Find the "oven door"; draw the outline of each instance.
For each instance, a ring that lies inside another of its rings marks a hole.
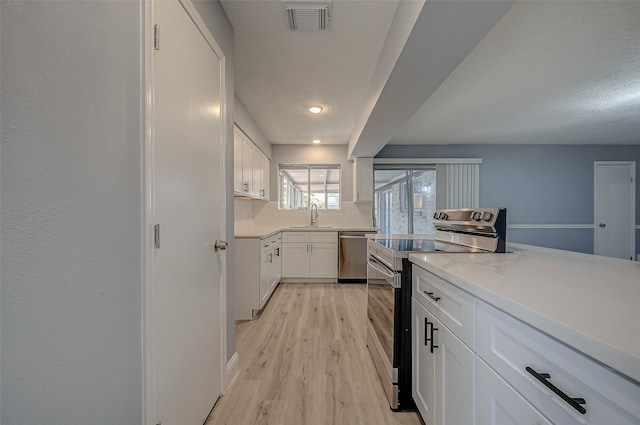
[[[393,271],[382,261],[370,254],[368,259],[367,270],[367,305],[368,327],[368,346],[384,389],[392,409],[398,408],[398,377],[397,350],[394,335],[399,324],[396,315],[400,278],[400,273]]]

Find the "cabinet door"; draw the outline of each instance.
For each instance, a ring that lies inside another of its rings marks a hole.
[[[436,358],[435,353],[431,353],[429,342],[426,340],[430,326],[425,325],[429,315],[426,309],[412,297],[412,312],[413,318],[412,341],[412,369],[413,373],[412,388],[412,396],[423,419],[425,424],[431,425],[436,423],[435,406],[436,384],[435,376],[436,362]]]
[[[314,278],[337,278],[338,260],[338,247],[336,243],[310,243],[310,254],[309,277]]]
[[[282,243],[282,278],[304,278],[309,277],[309,244],[305,242],[294,242],[290,243]]]
[[[266,155],[258,149],[255,149],[254,154],[254,161],[256,162],[256,166],[254,171],[257,173],[254,177],[254,181],[256,186],[257,191],[257,195],[261,198],[268,199],[269,195],[269,161]]]
[[[437,406],[435,423],[440,425],[453,424],[474,424],[474,415],[473,406],[474,398],[473,377],[474,353],[444,325],[437,319],[433,317],[434,339],[436,358],[436,377],[438,388],[436,395]]]
[[[234,128],[234,192],[244,193],[243,178],[243,137],[238,128]]]
[[[275,287],[279,282],[281,278],[282,274],[281,270],[282,264],[282,248],[280,243],[276,243],[274,250],[273,262],[274,278],[274,282],[273,286]]]
[[[416,299],[412,298],[413,327],[412,332],[412,366],[413,370],[412,395],[425,424],[443,425],[460,424],[474,425],[473,396],[474,396],[473,379],[474,353],[422,305]]]
[[[262,309],[268,299],[271,290],[272,262],[272,253],[267,253],[260,257],[260,289],[259,287],[260,295],[260,309]]]
[[[256,195],[255,182],[253,181],[254,177],[254,162],[253,164],[254,148],[255,150],[253,143],[247,138],[243,138],[243,181],[244,193],[251,195]]]
[[[354,173],[353,174],[353,179],[354,187],[353,198],[355,202],[373,202],[373,158],[355,158],[353,166]]]
[[[500,377],[481,359],[477,358],[476,363],[476,423],[483,425],[553,425],[545,417]]]

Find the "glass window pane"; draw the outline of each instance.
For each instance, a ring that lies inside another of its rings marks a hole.
[[[435,194],[436,182],[436,170],[413,170],[413,233],[420,234],[431,234],[436,231],[432,224],[432,220],[436,207],[436,198]]]
[[[280,185],[279,189],[278,204],[279,209],[309,209],[311,204],[316,204],[319,209],[340,209],[340,165],[315,165],[297,164],[295,165],[279,165],[279,172]]]
[[[432,225],[432,217],[435,210],[436,194],[435,178],[436,174],[435,167],[416,169],[410,167],[398,168],[374,169],[374,208],[375,222],[381,229],[380,233],[397,233],[432,234],[435,230]]]

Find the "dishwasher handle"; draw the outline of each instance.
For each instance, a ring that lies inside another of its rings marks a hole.
[[[340,235],[340,239],[367,239],[366,236],[362,235],[362,236],[342,235]]]

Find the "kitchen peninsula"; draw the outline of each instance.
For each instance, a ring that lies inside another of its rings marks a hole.
[[[640,340],[638,330],[640,319],[640,263],[592,255],[517,244],[508,244],[506,254],[409,254],[409,260],[414,263],[414,324],[424,321],[437,331],[430,335],[432,348],[420,351],[421,343],[414,347],[419,375],[424,357],[435,356],[434,365],[439,363],[437,356],[449,356],[447,334],[456,334],[456,329],[447,323],[446,310],[459,314],[447,296],[456,293],[471,295],[473,301],[466,308],[473,310],[475,337],[461,342],[474,365],[466,383],[474,386],[476,423],[493,423],[495,411],[502,409],[511,417],[537,419],[541,423],[601,423],[640,424]],[[422,397],[421,388],[426,388],[422,380],[435,378],[417,375],[414,398],[424,401],[423,412],[443,410],[440,414],[446,416],[446,394]],[[430,304],[420,299],[422,288],[443,292],[442,301]],[[425,341],[424,335],[413,335],[417,341]],[[446,372],[438,377],[446,380]],[[414,332],[426,331],[427,326]]]

